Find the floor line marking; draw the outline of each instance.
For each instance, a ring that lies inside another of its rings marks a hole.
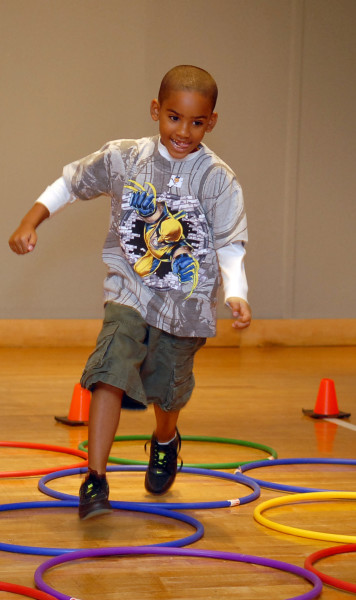
[[[333,423],[338,424],[336,425],[342,426],[351,430],[356,431],[356,425],[354,425],[348,422],[341,419],[333,418],[324,418],[323,420]]]

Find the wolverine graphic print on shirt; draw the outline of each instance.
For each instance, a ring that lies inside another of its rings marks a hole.
[[[132,192],[128,195],[123,193],[122,210],[122,218],[119,230],[122,247],[128,260],[138,275],[145,279],[145,285],[163,290],[184,288],[187,293],[186,298],[190,297],[197,285],[199,274],[199,259],[207,253],[208,237],[208,228],[199,201],[190,197],[182,197],[165,191],[159,195],[153,185],[146,181],[147,192],[138,182],[130,181],[130,185],[125,185],[126,189]]]

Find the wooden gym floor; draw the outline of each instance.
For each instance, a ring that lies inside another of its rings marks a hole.
[[[325,421],[316,421],[302,414],[302,408],[314,408],[321,378],[332,378],[335,382],[339,409],[353,413],[347,422],[356,424],[356,390],[355,379],[356,347],[312,348],[210,348],[201,350],[196,359],[196,389],[188,407],[181,413],[180,428],[182,435],[211,436],[240,439],[270,446],[276,450],[279,458],[300,458],[317,457],[356,458],[356,430]],[[46,583],[63,593],[85,600],[222,600],[236,598],[240,600],[283,599],[307,593],[311,585],[293,575],[259,566],[207,559],[146,556],[115,558],[72,563],[51,570],[45,577]],[[0,440],[34,442],[76,448],[87,436],[87,427],[71,427],[55,422],[54,415],[68,415],[74,384],[78,381],[88,353],[88,348],[1,348],[0,353],[0,387],[1,401]],[[51,509],[5,511],[0,516],[0,543],[75,548],[110,546],[145,545],[177,539],[193,532],[188,525],[161,517],[123,511],[81,523],[75,509]],[[255,555],[303,566],[305,558],[315,551],[333,546],[337,543],[295,536],[268,529],[254,520],[252,511],[260,502],[286,494],[262,488],[260,499],[241,507],[186,511],[204,524],[206,534],[192,547]],[[278,523],[302,529],[356,536],[356,501],[335,501],[283,506],[269,510],[266,516]],[[344,490],[356,492],[356,468],[324,465],[298,465],[291,467],[279,466],[249,471],[251,476],[286,484]],[[244,496],[251,490],[224,480],[180,473],[173,488],[161,501],[212,501]],[[185,442],[181,453],[185,463],[259,460],[267,456],[259,449],[213,443]],[[2,447],[0,453],[0,472],[65,466],[81,461],[71,456],[45,451]],[[0,551],[0,580],[34,588],[33,573],[46,557]],[[143,473],[115,473],[109,475],[112,499],[127,501],[152,501],[143,488]],[[50,500],[36,489],[39,477],[1,478],[2,503]],[[319,569],[339,579],[356,584],[356,554],[349,553],[325,559],[317,565]],[[153,411],[123,411],[119,434],[150,434],[153,427]],[[143,442],[114,443],[111,455],[145,460]],[[51,482],[54,489],[76,494],[81,480],[80,475]],[[324,586],[321,600],[343,600],[356,594]],[[26,598],[0,591],[0,599]]]

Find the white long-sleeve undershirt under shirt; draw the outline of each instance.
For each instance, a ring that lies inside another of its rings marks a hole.
[[[225,302],[230,298],[241,298],[247,301],[248,286],[245,271],[244,262],[246,251],[245,246],[243,242],[234,242],[217,250],[217,254],[223,283]],[[61,210],[67,205],[75,202],[76,198],[70,193],[65,183],[64,177],[62,176],[49,186],[45,190],[36,201],[44,205],[52,216]]]

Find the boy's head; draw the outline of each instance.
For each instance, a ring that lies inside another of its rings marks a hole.
[[[197,150],[205,134],[213,129],[217,120],[217,114],[214,110],[217,97],[217,85],[209,73],[200,68],[188,65],[180,65],[170,70],[164,77],[161,83],[158,99],[154,99],[151,104],[151,115],[154,121],[158,121],[162,144],[166,147],[169,153],[173,158],[180,159]]]
[[[171,91],[193,91],[198,92],[209,99],[211,103],[211,110],[213,111],[216,104],[218,93],[217,84],[211,75],[203,69],[190,65],[179,65],[169,70],[163,78],[159,89],[158,100],[161,104],[169,95]]]

